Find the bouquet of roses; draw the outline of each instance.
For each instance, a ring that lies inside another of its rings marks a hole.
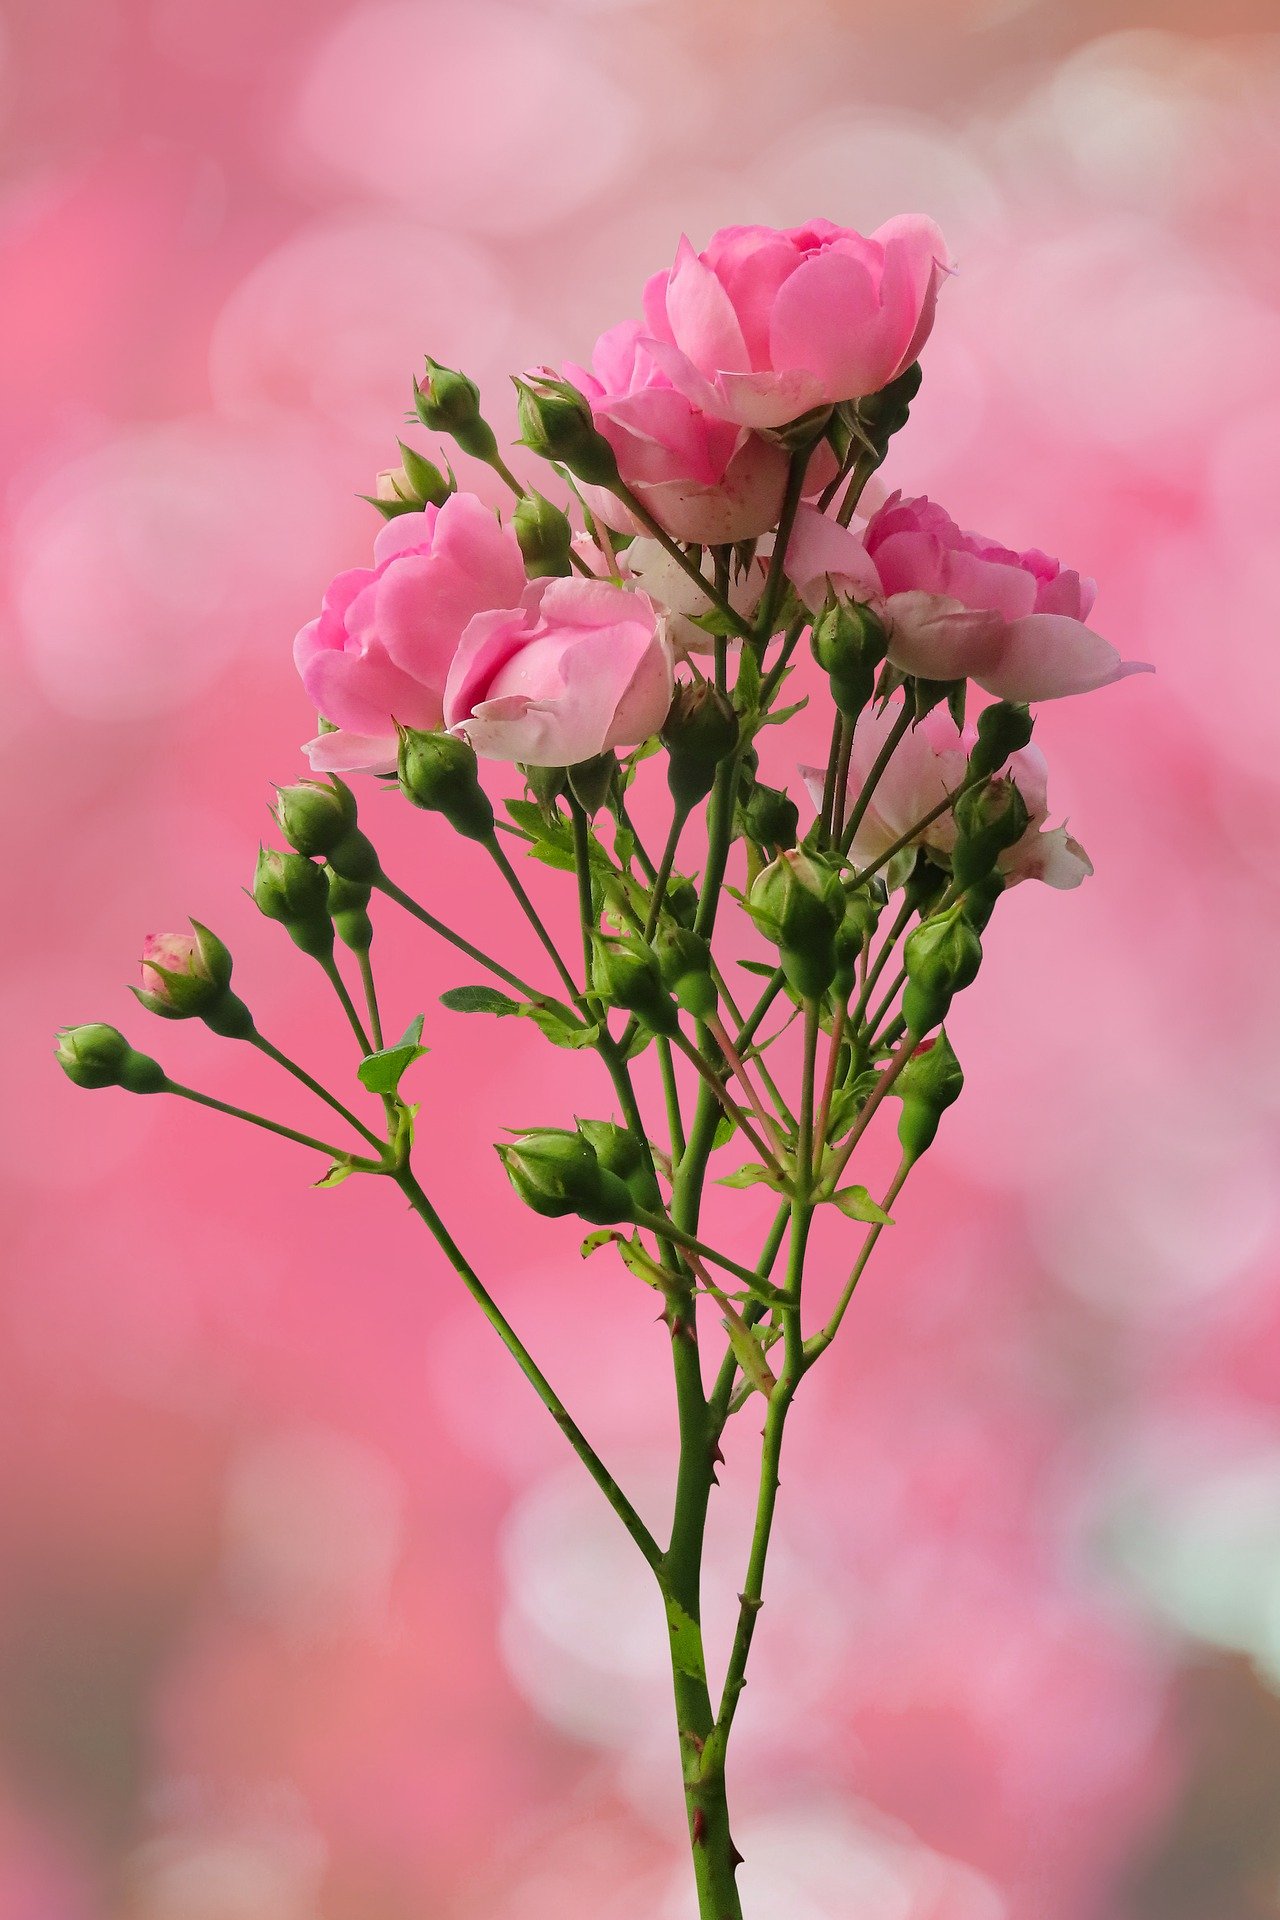
[[[1051,559],[962,531],[938,504],[894,494],[864,521],[858,506],[916,396],[948,253],[930,220],[906,216],[866,236],[819,221],[796,231],[728,228],[645,285],[643,315],[602,335],[589,368],[540,369],[515,380],[522,443],[549,468],[546,494],[511,473],[470,379],[429,359],[413,394],[419,421],[511,488],[506,520],[416,450],[379,479],[373,565],[338,575],[294,647],[320,725],[306,749],[315,778],[280,789],[275,812],[287,848],[260,850],[252,897],[325,974],[360,1046],[354,1084],[335,1091],[272,1045],[232,986],[231,954],[207,926],[146,940],[138,999],[163,1019],[193,1018],[266,1054],[325,1105],[330,1141],[182,1086],[109,1025],[64,1029],[57,1057],[75,1083],[199,1101],[324,1155],[323,1187],[367,1175],[405,1196],[566,1437],[650,1568],[669,1637],[676,1729],[700,1914],[715,1920],[741,1915],[726,1790],[726,1757],[760,1611],[786,1420],[806,1375],[834,1339],[897,1196],[963,1084],[945,1024],[953,999],[977,978],[990,923],[1006,893],[1028,878],[1071,889],[1092,871],[1082,847],[1048,817],[1046,762],[1032,742],[1032,703],[1095,689],[1136,670],[1088,625],[1093,585]],[[481,977],[442,996],[456,1015],[527,1018],[581,1075],[596,1118],[525,1130],[496,1147],[512,1188],[535,1213],[585,1222],[584,1252],[615,1259],[657,1298],[670,1346],[679,1452],[671,1530],[656,1534],[571,1415],[436,1209],[402,1083],[423,1052],[421,1016],[387,1042],[372,959],[374,895],[466,955]],[[461,859],[492,862],[546,952],[544,979],[529,982],[416,899],[385,871],[346,776],[380,779],[450,823]],[[704,1532],[726,1425],[751,1403],[763,1417],[756,1516],[728,1661],[710,1673],[701,1629]],[[760,737],[799,711],[788,686],[799,649],[809,648],[829,696],[830,751],[788,791],[761,777]],[[778,1204],[763,1246],[716,1246],[702,1232],[703,1189],[709,1179],[772,1188]],[[855,1243],[835,1305],[816,1323],[804,1293],[811,1222],[824,1207],[844,1215]],[[899,1166],[878,1196],[849,1176],[857,1146],[895,1101]],[[539,906],[528,860],[573,894],[580,936],[562,952]],[[758,944],[754,999],[725,961],[724,926],[746,915]],[[646,848],[632,814],[633,788],[665,781],[665,835]],[[526,791],[497,812],[480,774],[488,761],[519,767]]]

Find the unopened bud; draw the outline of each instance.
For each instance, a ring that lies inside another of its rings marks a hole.
[[[845,915],[845,896],[839,875],[802,849],[784,851],[755,879],[746,907],[761,932],[779,948],[779,958],[789,985],[803,998],[820,997],[831,985],[839,968],[835,937]]]
[[[134,1049],[119,1030],[109,1025],[95,1023],[61,1029],[57,1037],[56,1058],[63,1071],[77,1086],[88,1089],[118,1086],[137,1094],[155,1093],[166,1089],[167,1078],[158,1062]]]
[[[539,492],[529,491],[521,498],[512,515],[512,524],[530,578],[567,576],[571,572],[572,526],[567,516],[561,509]]]
[[[577,763],[566,770],[566,778],[570,791],[588,817],[593,818],[607,802],[613,790],[618,771],[617,755],[611,749],[588,760]]]
[[[628,1219],[634,1204],[626,1186],[618,1177],[603,1170],[589,1141],[576,1131],[548,1128],[532,1130],[507,1143],[499,1143],[496,1148],[516,1195],[535,1212],[550,1218],[576,1215],[599,1225]]]
[[[487,465],[497,454],[496,438],[480,411],[478,386],[459,371],[445,367],[428,356],[423,380],[415,383],[415,408],[421,422],[432,431],[450,436],[463,450]]]
[[[706,1020],[715,1010],[718,997],[711,970],[711,950],[706,940],[690,928],[668,923],[659,932],[654,942],[663,983],[682,1009],[698,1020]]]
[[[924,1035],[944,1019],[955,994],[971,983],[978,973],[982,958],[982,944],[978,933],[957,907],[918,926],[905,941],[904,954],[908,978],[901,1009],[909,1032]]]
[[[328,911],[336,936],[354,953],[367,953],[372,945],[373,929],[368,909],[372,889],[368,883],[349,880],[327,868],[323,870],[326,882]]]
[[[839,599],[819,616],[812,627],[811,644],[815,660],[828,676],[835,705],[847,720],[856,720],[873,697],[878,672],[888,650],[888,634],[885,625],[871,607]]]
[[[797,805],[784,790],[756,782],[741,807],[741,822],[747,837],[760,847],[777,851],[794,848],[797,839],[799,814]]]
[[[421,509],[429,505],[442,506],[456,489],[451,476],[447,476],[432,462],[402,441],[398,441],[402,457],[403,495]]]
[[[592,983],[595,991],[606,1003],[632,1012],[654,1033],[670,1035],[678,1029],[678,1011],[663,982],[659,959],[652,946],[635,934],[620,938],[597,935],[593,943]]]
[[[292,848],[306,857],[326,857],[356,824],[357,812],[354,796],[343,782],[334,778],[329,782],[304,781],[278,788],[274,812],[279,827]]]
[[[845,914],[835,937],[838,967],[832,989],[840,1000],[847,1000],[853,988],[858,962],[878,922],[879,907],[865,888],[859,888],[855,893],[845,895]]]
[[[677,806],[687,812],[711,792],[719,763],[735,750],[739,732],[738,717],[727,695],[706,679],[678,684],[660,736],[669,754],[668,785]]]
[[[897,1134],[905,1156],[912,1163],[932,1144],[943,1112],[958,1098],[963,1086],[964,1074],[944,1030],[936,1038],[912,1054],[898,1079],[896,1090],[903,1102]]]
[[[522,444],[546,461],[563,466],[582,482],[612,489],[620,483],[617,462],[613,449],[596,427],[588,401],[570,382],[551,376],[534,376],[534,381],[515,379]]]
[[[1016,783],[1010,778],[993,778],[961,794],[952,809],[958,832],[952,854],[952,872],[957,885],[965,887],[981,879],[994,868],[1001,853],[1017,844],[1027,830],[1030,816]]]
[[[1034,722],[1028,707],[1017,703],[997,702],[984,709],[977,718],[977,740],[969,756],[968,773],[970,778],[997,773],[1013,754],[1025,747],[1031,739]]]
[[[265,917],[283,924],[297,946],[312,957],[324,961],[333,951],[334,928],[329,915],[329,889],[325,871],[302,854],[260,847],[252,888],[253,900]]]
[[[442,814],[459,835],[485,843],[493,839],[495,830],[493,808],[478,778],[476,753],[468,741],[450,734],[401,729],[399,743],[398,774],[401,791],[417,807]]]
[[[698,891],[694,882],[684,875],[673,873],[669,878],[663,900],[664,915],[681,927],[692,927],[695,922],[699,905]]]
[[[192,933],[148,934],[144,939],[141,957],[142,985],[135,996],[151,1011],[166,1018],[200,1017],[215,1005],[228,989],[232,972],[232,957],[223,942],[208,929],[192,920]]]

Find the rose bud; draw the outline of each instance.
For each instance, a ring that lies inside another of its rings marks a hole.
[[[496,438],[480,412],[478,387],[461,372],[444,367],[427,356],[425,377],[415,384],[415,408],[421,422],[432,431],[449,435],[464,451],[487,465],[497,454]]]
[[[514,509],[511,522],[530,578],[565,576],[571,574],[572,527],[567,515],[541,493],[531,490],[525,494]]]
[[[620,939],[597,934],[593,942],[592,986],[597,995],[608,1004],[632,1012],[654,1033],[669,1035],[678,1030],[677,1009],[663,982],[660,962],[652,946],[635,934]]]
[[[840,1000],[848,1000],[854,986],[858,961],[878,922],[879,908],[866,890],[861,888],[852,894],[845,894],[845,915],[836,934],[837,971],[832,989]]]
[[[368,884],[349,880],[326,867],[324,874],[327,890],[327,909],[336,935],[354,953],[367,953],[372,945],[373,929],[368,909],[372,889]]]
[[[117,1086],[138,1094],[161,1092],[168,1086],[167,1078],[158,1062],[134,1049],[119,1030],[109,1025],[97,1023],[61,1029],[57,1037],[56,1059],[72,1083],[87,1089]]]
[[[699,906],[699,897],[696,885],[685,875],[673,873],[669,878],[663,899],[663,915],[682,927],[693,927]]]
[[[292,848],[308,857],[325,857],[356,824],[357,812],[354,796],[343,782],[333,778],[329,783],[306,781],[278,788],[274,814],[280,828]]]
[[[584,484],[612,488],[620,483],[615,452],[595,425],[589,401],[571,382],[540,372],[531,380],[515,378],[522,444],[546,461],[563,466]]]
[[[957,907],[918,926],[906,940],[903,951],[909,980],[903,997],[902,1010],[909,1032],[923,1035],[942,1022],[956,993],[973,982],[982,963],[981,937]]]
[[[401,729],[398,769],[401,792],[417,807],[442,814],[460,835],[484,843],[492,841],[495,833],[493,808],[478,779],[476,752],[467,740],[451,734]]]
[[[718,996],[711,972],[711,950],[706,940],[690,928],[668,922],[659,930],[654,943],[663,983],[683,1009],[697,1020],[706,1020],[715,1010]]]
[[[838,600],[815,621],[810,635],[814,658],[828,677],[834,703],[844,718],[855,722],[871,699],[888,644],[888,635],[883,623],[870,606]]]
[[[935,1039],[912,1054],[899,1077],[895,1090],[903,1101],[897,1134],[905,1159],[912,1163],[932,1144],[943,1112],[958,1098],[963,1086],[964,1074],[944,1030]]]
[[[210,930],[192,920],[192,933],[148,934],[144,939],[141,960],[142,985],[136,996],[148,1010],[167,1018],[201,1017],[223,997],[229,986],[233,966],[228,948]]]
[[[977,718],[977,739],[970,752],[968,762],[968,777],[996,773],[1010,758],[1028,745],[1032,735],[1034,721],[1027,706],[1005,701],[999,701],[985,708]]]
[[[602,1170],[620,1180],[628,1190],[636,1208],[649,1213],[661,1209],[661,1195],[650,1156],[644,1145],[631,1130],[611,1121],[577,1119],[577,1130],[591,1147]]]
[[[815,998],[825,993],[835,978],[838,963],[835,936],[845,917],[845,895],[839,876],[801,849],[784,851],[755,879],[746,908],[760,931],[779,948],[779,958],[790,987],[803,998]]]
[[[300,854],[260,848],[252,889],[253,900],[265,917],[281,923],[300,950],[323,962],[333,953],[334,928],[329,915],[329,889],[324,870]]]
[[[736,748],[739,732],[738,718],[729,697],[708,680],[678,684],[659,735],[669,754],[668,785],[677,808],[687,813],[710,793],[715,781],[717,766]]]
[[[998,867],[993,867],[979,879],[968,884],[959,903],[963,916],[980,935],[984,932],[991,918],[998,900],[1008,883]]]
[[[781,850],[794,848],[797,839],[799,814],[797,805],[784,790],[771,787],[763,783],[755,783],[741,807],[741,825],[748,838],[760,847]]]
[[[601,1168],[591,1144],[578,1132],[547,1128],[526,1132],[509,1143],[500,1143],[495,1146],[517,1196],[536,1213],[551,1218],[575,1215],[597,1224],[609,1224],[628,1219],[635,1205],[623,1180]]]
[[[952,808],[958,835],[952,853],[952,872],[957,885],[964,887],[980,880],[995,867],[1000,855],[1020,841],[1030,822],[1029,811],[1015,782],[1009,778],[995,778],[962,794]]]

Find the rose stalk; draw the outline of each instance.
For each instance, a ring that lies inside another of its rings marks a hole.
[[[908,416],[949,262],[937,228],[913,216],[866,236],[819,221],[791,232],[730,228],[647,283],[643,315],[602,335],[588,369],[540,370],[517,381],[522,438],[548,465],[547,492],[525,490],[508,467],[470,379],[431,360],[413,394],[420,421],[499,476],[516,499],[505,523],[438,462],[405,445],[371,496],[385,520],[369,566],[338,575],[294,654],[322,727],[306,748],[315,779],[280,789],[275,814],[287,848],[261,851],[252,896],[322,974],[361,1050],[353,1085],[336,1091],[273,1047],[231,985],[231,953],[207,928],[147,938],[138,997],[149,1011],[255,1046],[323,1104],[336,1144],[182,1086],[110,1026],[65,1029],[57,1057],[77,1085],[193,1099],[325,1156],[324,1188],[360,1175],[387,1180],[406,1198],[576,1452],[651,1571],[669,1642],[677,1748],[702,1920],[741,1920],[727,1764],[762,1605],[786,1425],[807,1374],[834,1339],[901,1192],[963,1086],[944,1021],[978,978],[994,915],[1025,880],[1069,890],[1093,871],[1081,845],[1048,815],[1048,773],[1027,703],[1101,688],[1133,671],[1090,625],[1093,585],[1051,559],[964,532],[933,502],[895,495],[861,526],[861,492]],[[422,1012],[387,1041],[374,959],[393,910],[482,975],[441,995],[450,1014],[530,1020],[609,1113],[503,1136],[496,1167],[535,1214],[584,1223],[582,1248],[657,1294],[671,1359],[676,1437],[674,1523],[662,1540],[585,1435],[457,1241],[431,1193],[430,1151],[401,1085],[424,1054]],[[386,874],[345,776],[387,779],[456,832],[459,858],[493,862],[540,946],[538,978],[528,980]],[[755,1517],[725,1671],[711,1672],[702,1635],[705,1530],[726,1426],[758,1398],[763,1418]],[[798,710],[787,683],[807,653],[829,714],[828,762],[798,771],[811,811],[760,777],[760,742]],[[776,1215],[762,1247],[716,1245],[701,1220],[710,1180],[774,1189]],[[812,1222],[827,1207],[850,1223],[849,1273],[834,1310],[816,1326],[804,1292]],[[753,1007],[738,1004],[721,951],[724,916],[746,913],[767,980]],[[860,1145],[896,1105],[899,1168],[879,1198],[847,1174]],[[516,763],[529,788],[500,825],[481,775],[485,761]],[[561,952],[538,899],[557,883],[572,887],[578,939]],[[668,807],[662,843],[646,849],[630,812],[637,782]],[[661,1108],[635,1063],[651,1052]]]

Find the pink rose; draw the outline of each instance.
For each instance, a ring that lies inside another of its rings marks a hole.
[[[756,537],[775,524],[781,510],[788,464],[785,450],[701,409],[675,387],[643,345],[644,328],[637,322],[624,322],[599,337],[589,371],[570,364],[565,373],[590,402],[596,426],[616,454],[621,477],[661,525],[675,538],[705,544],[732,543]],[[600,487],[583,488],[591,513],[619,532],[640,532],[639,524],[616,497]]]
[[[398,516],[383,527],[375,541],[373,569],[354,569],[338,576],[326,592],[320,617],[301,630],[294,643],[294,659],[312,704],[338,731],[322,733],[305,748],[314,771],[393,771],[397,756],[395,723],[427,731],[441,727],[445,683],[463,631],[475,613],[516,603],[525,587],[525,569],[516,537],[476,496],[459,492],[440,506]]]
[[[652,340],[644,343],[678,389],[706,412],[757,430],[778,427],[821,405],[856,399],[879,391],[917,359],[931,331],[939,286],[948,269],[946,244],[934,223],[923,216],[903,216],[888,222],[869,237],[822,220],[786,232],[758,226],[721,229],[700,255],[682,238],[673,269],[650,280],[645,291],[645,314]]]
[[[787,551],[786,573],[812,612],[817,613],[833,590],[842,597],[879,607],[885,597],[878,572],[861,539],[838,521],[803,503],[797,512]]]
[[[880,779],[853,841],[850,856],[857,869],[871,864],[965,781],[968,757],[977,739],[976,725],[959,730],[946,707],[935,707],[902,739]],[[1035,877],[1058,889],[1073,889],[1094,871],[1086,853],[1063,826],[1043,831],[1048,812],[1047,763],[1039,748],[1029,744],[1011,757],[999,777],[1013,779],[1031,818],[1021,839],[998,862],[1008,884]],[[861,790],[902,708],[900,695],[883,707],[867,709],[855,725],[848,792],[854,797]],[[956,830],[953,815],[947,810],[919,834],[916,842],[947,855],[955,844]],[[821,807],[823,771],[804,767],[801,774],[815,806]]]
[[[1127,661],[1086,623],[1095,596],[1095,584],[1036,550],[1018,554],[982,536],[963,532],[945,511],[925,498],[905,499],[895,494],[869,519],[862,540],[880,578],[891,635],[888,660],[903,672],[936,681],[970,677],[995,696],[1014,701],[1035,701],[1085,692],[1151,667]]]
[[[449,730],[467,739],[482,757],[534,765],[565,766],[587,760],[610,748],[637,744],[661,728],[673,693],[672,652],[660,629],[659,612],[646,595],[604,583],[570,578],[551,578],[530,583],[517,607],[478,615],[467,627],[450,670],[444,696],[444,721]]]

